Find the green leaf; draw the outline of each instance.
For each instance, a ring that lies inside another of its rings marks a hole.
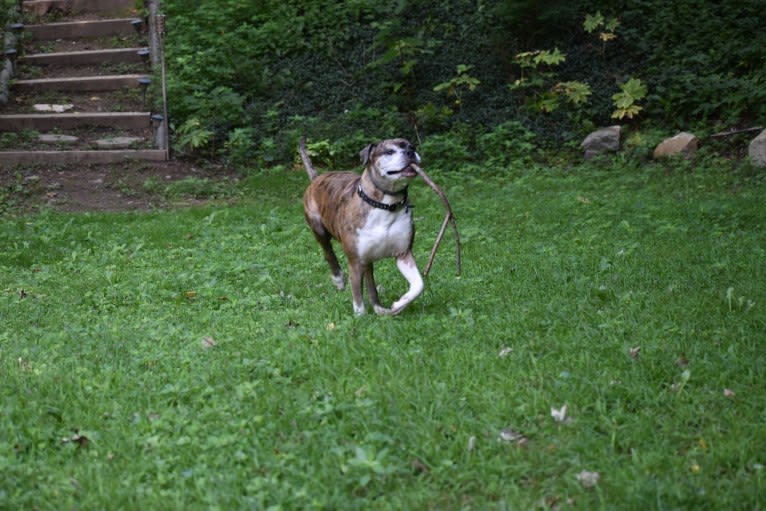
[[[604,16],[598,10],[595,14],[591,15],[586,15],[585,19],[583,23],[583,27],[586,32],[591,33],[604,23]]]

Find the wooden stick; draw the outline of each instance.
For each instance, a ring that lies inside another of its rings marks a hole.
[[[762,127],[752,127],[748,128],[717,133],[709,136],[712,138],[724,137],[733,135],[738,134],[750,132],[759,131],[763,129]]]
[[[435,184],[425,172],[417,165],[411,165],[415,170],[434,191],[435,191],[442,201],[446,210],[446,214],[432,249],[427,263],[423,271],[424,276],[427,276],[433,263],[434,258],[442,239],[448,223],[452,223],[453,232],[455,237],[456,249],[456,272],[458,276],[461,274],[461,246],[459,234],[456,221],[452,209],[446,196],[439,186]]]

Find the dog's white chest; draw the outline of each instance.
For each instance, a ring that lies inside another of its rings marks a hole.
[[[358,254],[361,260],[374,261],[384,258],[396,256],[405,253],[409,248],[412,235],[412,222],[410,209],[406,208],[396,212],[391,212],[377,209],[370,212],[364,225],[357,230],[357,237]]]

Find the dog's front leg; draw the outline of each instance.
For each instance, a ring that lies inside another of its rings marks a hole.
[[[376,314],[383,315],[392,313],[391,309],[385,308],[380,302],[374,276],[373,265],[369,263],[364,273],[364,284],[367,288],[368,296]]]
[[[397,314],[422,293],[424,286],[423,280],[418,268],[412,252],[409,251],[398,257],[396,261],[397,267],[402,274],[407,280],[410,286],[408,291],[398,300],[392,304],[391,311],[393,314]]]

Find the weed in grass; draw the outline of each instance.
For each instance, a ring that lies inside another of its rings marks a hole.
[[[303,173],[265,172],[233,184],[244,196],[235,204],[163,212],[67,215],[50,212],[7,219],[0,227],[0,392],[3,404],[0,427],[8,436],[0,446],[0,508],[140,508],[529,509],[757,509],[763,506],[766,438],[763,426],[766,241],[763,178],[713,166],[680,172],[674,167],[612,168],[605,164],[576,166],[566,173],[539,167],[468,174],[430,172],[448,193],[462,224],[464,267],[463,277],[454,278],[448,239],[437,258],[423,296],[400,317],[353,316],[346,294],[331,288],[324,264],[302,218]],[[438,199],[417,183],[411,193],[417,212],[416,258],[424,262],[443,215]],[[393,265],[379,265],[381,295],[397,296],[404,284]],[[210,188],[210,184],[191,182],[179,186]]]
[[[214,200],[231,199],[236,197],[241,194],[237,187],[237,182],[226,179],[222,180],[213,180],[205,178],[200,178],[188,177],[181,180],[163,183],[154,178],[147,179],[144,183],[144,189],[148,192],[159,195],[169,200],[174,201],[188,198]]]

